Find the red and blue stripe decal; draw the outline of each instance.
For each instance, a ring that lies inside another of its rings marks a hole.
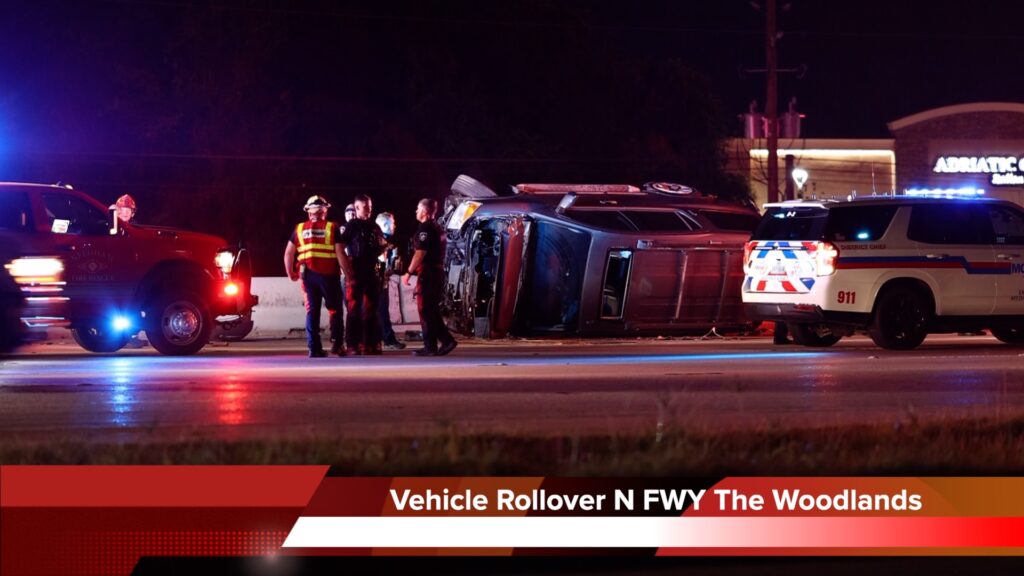
[[[963,269],[968,275],[1011,275],[1011,262],[971,262],[961,256],[952,256],[941,258],[929,258],[918,256],[900,256],[898,257],[840,257],[837,262],[837,269],[849,270],[854,269],[871,269],[884,268],[907,269],[921,268],[928,269]]]

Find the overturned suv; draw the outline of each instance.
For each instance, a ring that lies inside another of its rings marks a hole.
[[[865,330],[880,348],[905,351],[917,347],[929,333],[990,330],[996,338],[1010,344],[1024,344],[1024,212],[1015,204],[999,200],[894,196],[861,198],[848,201],[793,201],[766,205],[766,212],[745,250],[742,297],[748,316],[758,321],[785,321],[797,342],[809,346],[829,346],[857,330]]]
[[[153,348],[166,355],[188,355],[199,351],[209,342],[213,329],[219,325],[232,325],[249,316],[258,299],[251,294],[251,262],[245,249],[231,248],[222,238],[188,231],[118,222],[103,204],[71,187],[0,182],[0,229],[15,240],[24,256],[6,267],[27,298],[21,322],[28,328],[67,326],[80,346],[92,352],[115,352],[124,346],[132,335],[144,329]]]
[[[445,307],[450,325],[458,331],[486,338],[522,335],[618,336],[648,334],[674,334],[749,329],[740,298],[743,245],[760,218],[754,208],[724,202],[679,184],[609,185],[519,184],[503,196],[464,174],[453,183],[441,221],[447,235]]]

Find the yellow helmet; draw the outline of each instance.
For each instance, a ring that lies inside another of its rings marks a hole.
[[[312,209],[319,208],[330,208],[330,203],[323,197],[318,195],[314,195],[309,198],[306,203],[303,209],[307,211]]]

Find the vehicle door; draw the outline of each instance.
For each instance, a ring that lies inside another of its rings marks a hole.
[[[936,295],[936,313],[943,315],[986,315],[992,313],[996,296],[996,280],[1000,271],[986,230],[988,229],[986,207],[978,202],[956,201],[912,206],[907,238],[917,243],[918,256],[912,265],[932,277],[935,286],[940,287],[940,294]]]
[[[1003,205],[988,205],[986,212],[992,227],[992,244],[996,263],[999,267],[1000,274],[996,276],[997,293],[994,314],[999,315],[1024,315],[1024,212],[1014,207]]]
[[[72,191],[48,190],[40,193],[45,216],[40,224],[45,227],[44,233],[49,235],[50,243],[65,260],[67,289],[74,310],[88,309],[90,314],[108,314],[92,307],[101,303],[123,305],[130,298],[131,276],[136,258],[127,234],[110,235],[111,215],[96,202]]]

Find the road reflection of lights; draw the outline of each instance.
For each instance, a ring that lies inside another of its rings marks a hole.
[[[728,361],[787,360],[808,359],[819,357],[826,357],[831,353],[825,352],[791,352],[785,353],[770,352],[766,353],[718,353],[696,354],[656,354],[593,356],[585,357],[573,356],[569,357],[557,356],[538,358],[511,358],[502,360],[511,365],[535,365],[558,364],[585,365],[628,364],[675,362]]]
[[[236,425],[245,423],[249,418],[247,401],[250,394],[249,386],[238,381],[237,376],[231,376],[217,385],[215,394],[217,405],[219,422],[228,425]]]
[[[117,426],[126,427],[134,422],[133,408],[136,403],[134,384],[135,374],[135,363],[130,359],[120,358],[110,360],[112,386],[108,403],[111,408],[111,422]]]

